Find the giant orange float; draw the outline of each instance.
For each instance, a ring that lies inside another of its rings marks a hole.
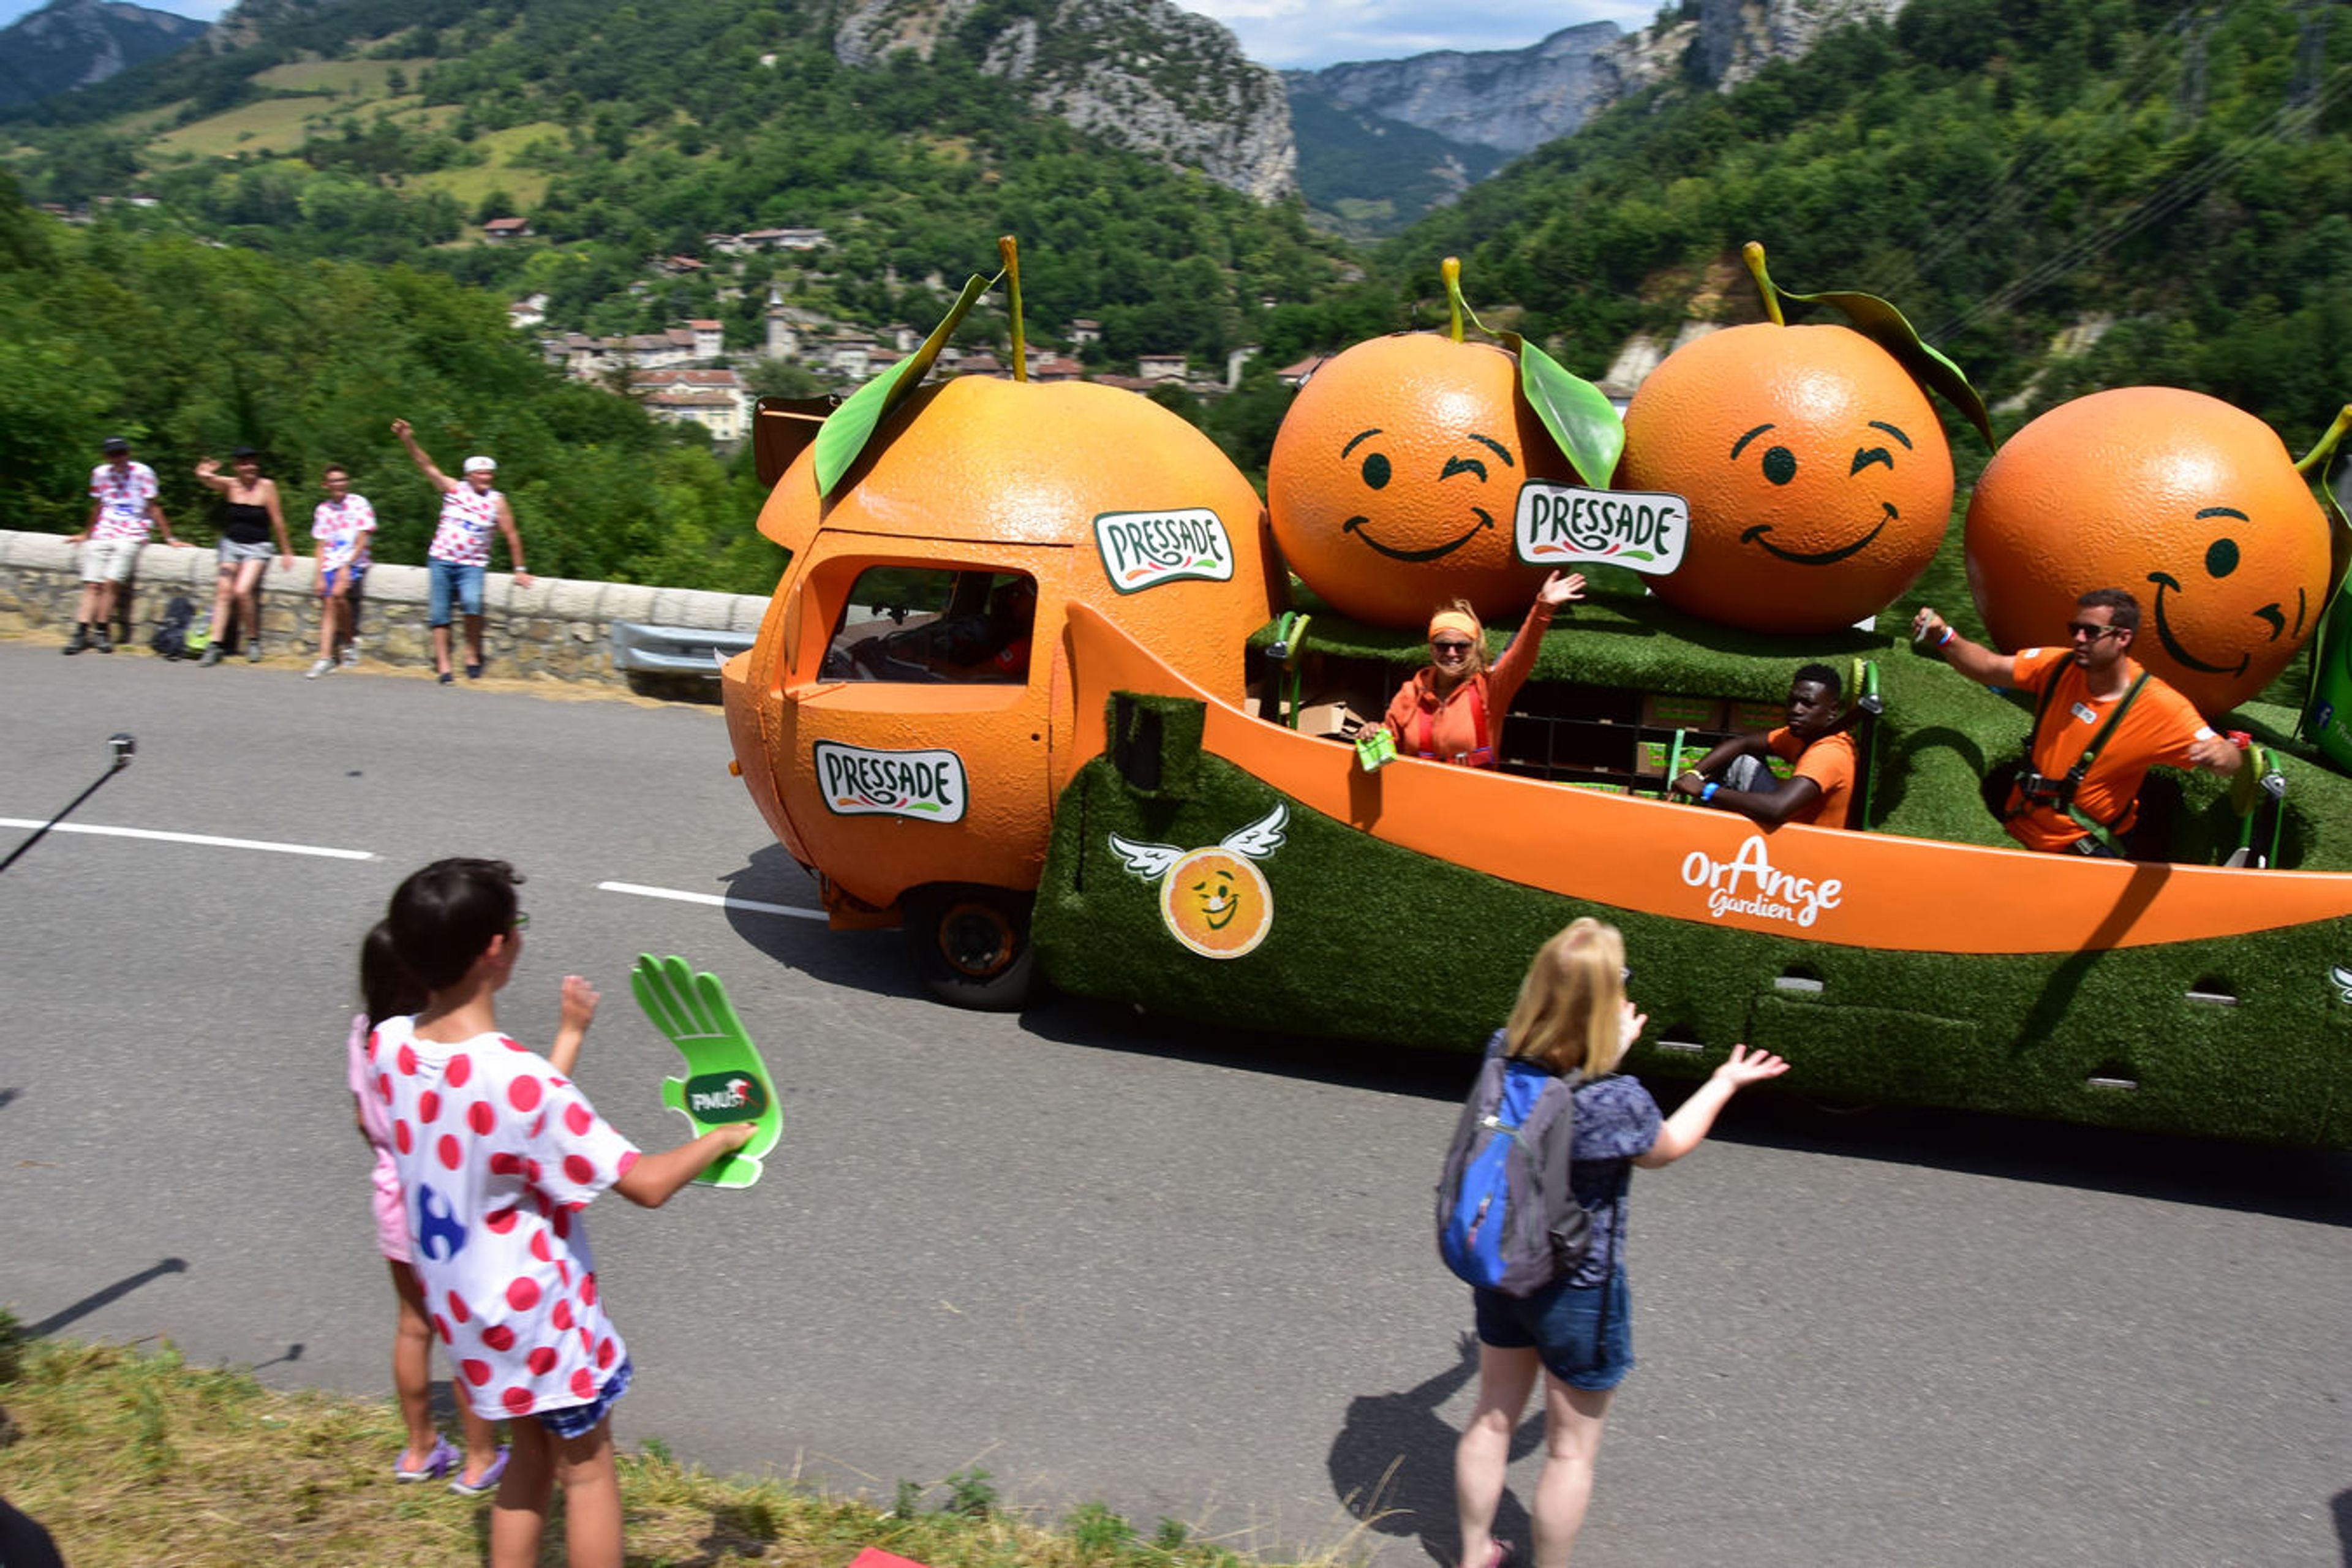
[[[1975,799],[1979,763],[2015,744],[2015,713],[1987,697],[1979,722],[1954,717],[1950,674],[1878,632],[1822,633],[1770,664],[1662,635],[1644,600],[1604,597],[1548,638],[1511,734],[1538,738],[1490,773],[1403,758],[1367,774],[1349,748],[1287,727],[1244,701],[1246,659],[1296,660],[1299,643],[1380,700],[1420,639],[1349,623],[1313,638],[1269,619],[1282,598],[1265,517],[1247,484],[1204,439],[1142,398],[1105,388],[960,381],[911,393],[843,457],[781,462],[761,529],[793,553],[753,650],[727,662],[723,685],[737,766],[778,837],[815,876],[835,925],[905,924],[940,995],[971,1005],[1012,1005],[1027,994],[1028,963],[1065,988],[1207,1021],[1475,1048],[1508,1005],[1528,951],[1572,914],[1594,913],[1622,927],[1656,1026],[1630,1058],[1640,1071],[1702,1075],[1737,1039],[1788,1050],[1809,1092],[2298,1142],[2352,1145],[2352,879],[2330,825],[2352,818],[2352,784],[2288,760],[2292,790],[2239,804],[2192,783],[2180,861],[2136,865],[2029,854],[1952,807]],[[1883,743],[1864,743],[1857,831],[1758,824],[1659,797],[1680,761],[1784,689],[1793,663],[1830,652],[1885,700]],[[930,679],[911,651],[956,614],[890,605],[877,578],[926,570],[990,591],[1021,582],[1035,590],[1024,660],[1001,680]],[[1397,986],[1367,1009],[1364,984],[1384,974],[1444,978]]]
[[[2004,649],[2056,642],[2079,595],[2098,587],[2126,588],[2141,602],[2142,621],[2132,656],[2214,717],[2259,694],[2315,633],[2333,583],[2331,524],[2276,433],[2257,417],[2202,393],[2142,385],[2095,393],[2048,410],[2009,438],[1983,473],[1968,509],[1965,535],[1969,587],[1990,636]]]

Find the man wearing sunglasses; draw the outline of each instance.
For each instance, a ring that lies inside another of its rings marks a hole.
[[[2137,602],[2125,590],[2104,587],[2081,595],[2068,628],[2072,647],[2031,647],[2007,657],[1958,635],[1934,609],[1923,607],[1914,620],[1914,641],[1940,652],[1955,669],[1983,685],[2017,689],[2034,698],[2036,719],[2024,763],[1997,808],[2010,835],[2030,849],[2128,858],[2124,842],[2137,826],[2138,796],[2148,768],[2158,764],[2234,774],[2243,760],[2240,747],[2208,726],[2189,701],[2128,657],[2141,615]]]

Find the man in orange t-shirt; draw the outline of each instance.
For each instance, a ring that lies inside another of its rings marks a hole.
[[[1857,753],[1852,734],[1839,727],[1842,682],[1833,668],[1815,662],[1795,671],[1788,697],[1786,726],[1767,731],[1753,731],[1726,740],[1674,781],[1673,789],[1711,805],[1735,811],[1768,827],[1790,821],[1841,828],[1849,826]],[[1792,776],[1776,782],[1763,760],[1773,754],[1792,764]]]
[[[2243,762],[2241,747],[2212,731],[2188,700],[2127,656],[2139,622],[2139,605],[2127,591],[2109,588],[2083,595],[2068,626],[2073,648],[2027,648],[2007,657],[1961,637],[1929,607],[1915,617],[1914,638],[1941,651],[1953,668],[1981,684],[2016,689],[2034,696],[2041,717],[2029,743],[2028,770],[2009,797],[2004,829],[2029,849],[2120,858],[2121,841],[2136,825],[2137,798],[2148,767],[2160,764],[2233,774]],[[2069,791],[2065,781],[2095,743],[2097,756]],[[2118,706],[2145,678],[2119,721],[2107,732]]]

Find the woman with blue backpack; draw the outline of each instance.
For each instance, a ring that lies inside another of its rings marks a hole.
[[[1638,1080],[1613,1071],[1647,1021],[1627,999],[1623,941],[1616,928],[1584,917],[1556,935],[1536,954],[1507,1025],[1496,1033],[1463,1115],[1437,1194],[1440,1253],[1472,1286],[1480,1352],[1478,1399],[1456,1448],[1455,1485],[1465,1568],[1500,1568],[1509,1552],[1491,1533],[1507,1478],[1510,1442],[1540,1372],[1546,1393],[1546,1456],[1531,1511],[1535,1568],[1566,1568],[1587,1508],[1601,1428],[1616,1386],[1633,1367],[1630,1294],[1622,1261],[1628,1166],[1664,1167],[1698,1146],[1734,1092],[1787,1071],[1781,1058],[1741,1046],[1668,1118]]]

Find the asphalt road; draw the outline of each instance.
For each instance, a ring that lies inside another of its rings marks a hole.
[[[877,1493],[984,1468],[1011,1502],[1050,1511],[1097,1498],[1140,1523],[1172,1515],[1259,1552],[1353,1544],[1383,1564],[1452,1560],[1450,1441],[1465,1407],[1467,1298],[1431,1255],[1428,1199],[1467,1062],[1177,1025],[1067,999],[1013,1017],[957,1014],[917,996],[892,933],[831,934],[820,921],[600,891],[607,880],[809,908],[813,894],[731,780],[718,712],[370,674],[303,681],[295,664],[196,669],[131,654],[59,660],[51,645],[0,641],[0,817],[43,820],[103,770],[110,731],[135,732],[139,757],[72,821],[363,851],[364,860],[57,832],[0,878],[0,1301],[55,1332],[129,1342],[168,1336],[194,1360],[254,1366],[270,1384],[387,1392],[391,1307],[341,1074],[355,942],[401,875],[442,854],[502,854],[528,873],[529,946],[502,1021],[543,1043],[562,973],[588,973],[606,993],[578,1079],[621,1131],[652,1146],[680,1136],[656,1085],[678,1062],[626,994],[635,954],[677,952],[724,977],[780,1082],[789,1120],[764,1183],[747,1194],[690,1190],[661,1212],[597,1205],[599,1270],[640,1370],[616,1429],[720,1469],[774,1469]],[[2352,1564],[2352,1156],[2117,1137],[1977,1117],[1847,1113],[1748,1096],[1699,1154],[1634,1184],[1632,1251],[1640,1363],[1612,1415],[1580,1564]],[[1514,1487],[1532,1484],[1536,1426]]]

